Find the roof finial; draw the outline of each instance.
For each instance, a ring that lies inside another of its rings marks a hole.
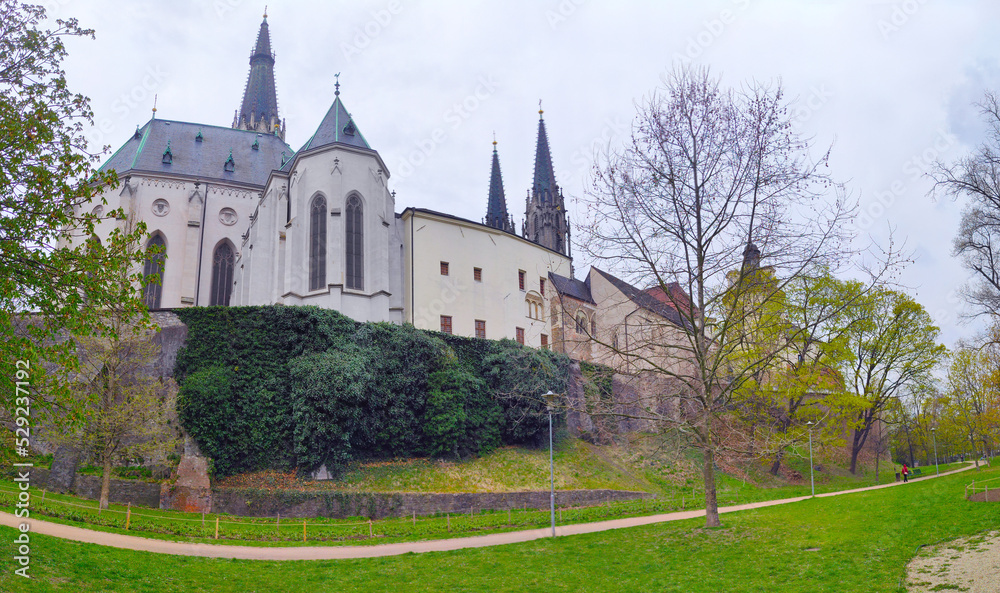
[[[340,73],[339,72],[335,74],[335,96],[339,96],[340,93],[339,88],[340,85],[339,80]]]
[[[264,11],[263,18],[266,19],[268,15],[267,14],[267,5],[265,5],[265,9]]]
[[[154,95],[154,105],[152,109],[152,118],[155,119],[155,115],[157,110],[156,106],[157,100],[157,96],[159,95]]]
[[[543,100],[539,99],[539,111],[540,119],[543,113],[542,105],[542,101]]]
[[[495,147],[497,146],[496,135],[494,130],[493,132],[493,143],[492,141],[493,146]],[[494,147],[494,150],[496,149]]]

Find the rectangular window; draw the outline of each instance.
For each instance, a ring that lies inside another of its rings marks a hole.
[[[544,334],[541,334],[541,347],[547,349],[548,347],[548,335]]]
[[[482,282],[482,269],[480,268],[474,268],[474,281],[477,282]]]
[[[440,261],[440,274],[443,276],[448,276],[449,274],[449,263],[447,262],[442,261],[441,263]]]
[[[540,293],[543,297],[545,294],[545,280],[544,278],[540,278],[539,281]]]
[[[519,288],[522,292],[523,291],[525,290],[525,271],[519,269],[518,274],[519,284]]]
[[[452,317],[441,315],[440,318],[440,332],[451,334],[452,333]]]
[[[486,322],[483,320],[475,320],[475,332],[476,338],[486,338]]]
[[[520,327],[516,327],[516,340],[518,343],[523,345],[525,342],[525,338],[524,329]]]

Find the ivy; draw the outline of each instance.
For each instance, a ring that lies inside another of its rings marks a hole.
[[[510,340],[493,341],[449,335],[385,323],[358,323],[334,311],[308,307],[215,307],[182,309],[177,313],[188,328],[188,339],[176,358],[175,375],[181,387],[177,405],[181,424],[213,460],[216,476],[266,469],[297,469],[308,472],[324,466],[334,473],[355,460],[421,455],[480,455],[502,444],[542,444],[547,434],[547,414],[541,394],[549,390],[565,393],[568,358],[548,351],[526,348]]]

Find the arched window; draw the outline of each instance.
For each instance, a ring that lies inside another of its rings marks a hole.
[[[228,242],[223,241],[216,247],[213,257],[212,280],[210,300],[210,305],[229,306],[233,283],[234,259],[234,251]]]
[[[576,332],[579,334],[586,334],[587,332],[588,322],[586,314],[582,311],[578,311],[576,315]]]
[[[317,195],[313,200],[310,208],[309,259],[309,290],[317,290],[323,288],[326,283],[326,221],[327,211],[325,198],[321,195]]]
[[[147,242],[147,251],[155,249],[160,253],[147,255],[143,272],[145,283],[143,294],[144,303],[148,309],[157,309],[161,307],[163,277],[165,268],[164,264],[166,255],[165,241],[162,235],[158,233]]]
[[[363,290],[364,274],[363,210],[361,199],[357,195],[352,195],[346,201],[346,219],[345,223],[346,229],[345,253],[346,271],[346,285],[347,289]]]

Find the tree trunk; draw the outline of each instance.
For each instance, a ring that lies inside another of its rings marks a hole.
[[[860,439],[858,430],[855,430],[851,453],[850,472],[852,475],[856,475],[857,461],[861,448],[859,445],[859,441]]]
[[[102,482],[99,503],[99,509],[107,509],[109,504],[110,483],[112,466],[111,455],[105,455],[103,463]]]
[[[703,451],[703,473],[705,488],[706,518],[706,527],[719,527],[721,524],[719,517],[717,495],[715,481],[714,464],[714,449],[711,443]]]
[[[782,446],[777,452],[774,458],[773,463],[769,471],[774,476],[778,476],[781,463],[783,457],[784,449]]]

